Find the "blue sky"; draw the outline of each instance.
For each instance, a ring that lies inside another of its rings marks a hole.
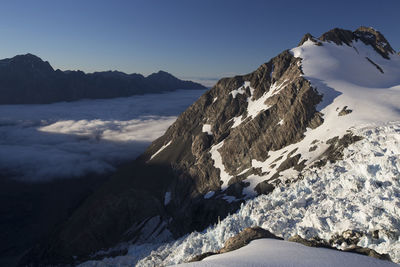
[[[74,1],[27,1],[15,0],[13,1],[1,1],[0,18],[0,58],[11,57],[15,55],[30,52],[50,62],[54,68],[67,69],[80,69],[87,72],[107,70],[119,70],[129,73],[138,72],[146,75],[162,69],[182,78],[216,78],[251,72],[261,64],[285,49],[296,46],[304,34],[308,32],[316,36],[335,27],[339,27],[353,30],[361,25],[372,26],[381,31],[396,50],[400,50],[400,0],[362,1],[289,1],[285,0],[271,1],[248,0],[244,1],[203,0],[199,1],[189,0],[152,0]]]

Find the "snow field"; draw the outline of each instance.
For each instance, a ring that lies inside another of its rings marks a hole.
[[[219,255],[210,256],[199,262],[181,264],[176,266],[199,267],[219,267],[223,266],[236,267],[285,267],[289,266],[304,267],[318,267],[322,266],[339,267],[354,267],[397,266],[399,265],[386,261],[379,260],[374,258],[352,253],[344,253],[328,249],[307,247],[297,243],[271,239],[261,239],[250,242],[250,244],[237,250]]]

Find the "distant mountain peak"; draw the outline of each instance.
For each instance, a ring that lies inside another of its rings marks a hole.
[[[298,45],[299,46],[303,45],[306,41],[310,40],[314,42],[315,43],[316,43],[320,44],[316,38],[309,33],[306,33],[302,38]]]
[[[335,43],[339,45],[342,45],[343,43],[349,46],[354,39],[354,36],[352,31],[339,28],[335,28],[321,35],[318,39],[322,41],[330,41]]]
[[[42,73],[46,73],[53,72],[54,70],[49,63],[50,62],[44,61],[39,57],[30,53],[26,53],[28,54],[17,55],[11,58],[7,58],[2,60],[0,60],[0,66],[13,66],[13,68],[18,69],[22,71],[33,71]]]
[[[165,71],[161,70],[160,70],[157,72],[153,73],[147,76],[149,77],[146,78],[159,77],[169,77],[176,78],[173,75]]]
[[[23,61],[27,62],[40,63],[44,63],[48,61],[44,61],[39,57],[33,54],[29,53],[25,54],[17,55],[10,59],[12,61],[23,62]]]
[[[156,73],[159,74],[166,74],[171,75],[171,74],[165,71],[161,70],[160,70]]]

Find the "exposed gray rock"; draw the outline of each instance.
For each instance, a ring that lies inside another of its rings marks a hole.
[[[391,261],[391,259],[389,255],[387,254],[381,254],[372,249],[368,248],[358,247],[360,246],[356,246],[354,247],[348,248],[341,250],[345,252],[350,252],[368,256],[383,260]]]
[[[361,26],[353,32],[349,30],[339,29],[341,28],[335,28],[323,34],[317,39],[308,33],[305,35],[299,44],[300,47],[305,41],[310,40],[319,45],[323,45],[317,40],[333,42],[338,45],[346,45],[351,46],[352,41],[360,40],[366,44],[372,46],[376,52],[386,59],[389,59],[389,54],[394,54],[395,52],[386,39],[380,32],[370,27]],[[377,68],[381,71],[383,69]]]
[[[236,183],[232,183],[226,190],[226,194],[230,196],[235,196],[237,198],[241,198],[243,197],[243,193],[242,192],[244,187],[248,186],[248,184],[243,182],[234,182]]]
[[[317,237],[312,238],[308,239],[305,239],[298,235],[294,235],[288,239],[288,241],[302,244],[306,246],[313,247],[320,247],[329,248],[333,248],[330,244],[321,239]]]
[[[235,236],[228,239],[225,243],[223,248],[219,250],[219,253],[224,253],[238,249],[248,244],[252,241],[257,239],[266,238],[271,238],[275,239],[284,240],[281,238],[276,236],[267,230],[260,227],[248,227],[250,228],[245,228],[245,229]]]
[[[357,231],[351,230],[346,230],[348,231],[344,231],[341,235],[337,234],[331,237],[330,241],[329,239],[329,244],[332,245],[338,246],[342,246],[342,244],[345,244],[347,246],[356,246],[363,235],[362,233]]]
[[[380,66],[374,62],[368,57],[365,58],[373,65],[382,73],[384,73],[384,72]]]
[[[327,242],[317,237],[309,239],[305,239],[297,235],[290,237],[287,241],[295,242],[311,247],[320,247],[327,248],[339,251],[355,253],[368,256],[373,257],[378,259],[391,261],[389,254],[381,254],[372,249],[360,247],[356,245],[358,243],[359,239],[362,235],[361,233],[354,231],[350,230],[342,233],[342,235],[335,235]],[[346,248],[342,249],[338,249],[334,246],[340,245],[344,242],[346,242]]]
[[[330,41],[336,43],[337,45],[341,45],[345,44],[350,46],[351,42],[354,40],[354,36],[352,31],[338,28],[335,28],[323,34],[319,37],[319,40],[324,41]]]
[[[251,85],[255,88],[255,93],[267,90],[264,87],[272,85],[272,81],[279,78],[280,84],[285,80],[291,81],[286,84],[284,90],[269,99],[267,104],[271,107],[251,120],[244,122],[235,128],[229,130],[229,134],[224,140],[224,145],[219,151],[223,159],[225,168],[230,174],[234,175],[242,170],[251,167],[251,160],[254,159],[261,161],[265,161],[268,156],[268,150],[278,150],[290,144],[295,143],[302,139],[307,127],[314,128],[322,123],[322,119],[319,113],[315,111],[315,106],[321,101],[321,97],[310,85],[310,83],[300,76],[302,71],[296,63],[300,60],[295,58],[286,51],[271,61],[274,68],[274,72],[271,80],[269,77],[268,68],[268,64],[263,65],[255,72],[241,79],[244,81],[247,80],[251,81]],[[280,119],[284,120],[286,124],[276,127],[276,126]],[[240,109],[236,116],[244,113]],[[257,77],[261,77],[266,80],[263,82]],[[246,106],[246,101],[242,105]]]
[[[266,195],[270,193],[274,190],[275,186],[271,184],[266,181],[262,181],[264,182],[259,183],[255,188],[256,191],[259,195],[264,194]]]
[[[345,148],[349,146],[349,145],[358,141],[362,139],[362,137],[353,135],[352,133],[348,133],[341,138],[339,140],[339,137],[335,137],[325,142],[329,145],[329,146],[327,150],[321,155],[319,160],[318,160],[312,165],[315,167],[320,167],[324,166],[327,162],[332,162],[332,163],[337,161],[343,159],[343,152]]]
[[[346,106],[344,107],[343,108],[339,113],[338,115],[341,116],[343,116],[351,113],[352,111],[351,109],[347,109],[348,107]]]
[[[340,247],[345,247],[341,250],[347,252],[352,252],[373,257],[379,259],[391,261],[390,256],[387,254],[381,254],[372,249],[368,248],[364,248],[357,245],[360,240],[360,238],[364,236],[366,234],[356,231],[352,230],[349,230],[345,231],[341,234],[337,234],[331,237],[330,241],[329,239],[329,243],[331,246]]]
[[[362,26],[355,31],[354,30],[354,35],[359,39],[365,43],[365,44],[370,45],[383,57],[387,59],[389,59],[389,54],[394,54],[395,52],[386,39],[380,32],[370,27],[369,27]]]
[[[200,261],[207,257],[219,254],[219,252],[208,252],[198,255],[194,256],[193,258],[188,261],[189,262],[195,262]]]
[[[319,41],[309,33],[308,33],[306,34],[305,34],[301,40],[298,45],[299,46],[303,45],[307,40],[310,40],[316,44],[316,45],[320,46],[323,44]]]

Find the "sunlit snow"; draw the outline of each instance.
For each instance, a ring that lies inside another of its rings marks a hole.
[[[209,124],[204,124],[202,128],[202,132],[204,132],[208,134],[208,135],[212,135],[212,126]]]
[[[386,261],[380,260],[370,257],[353,253],[346,253],[324,248],[314,248],[305,246],[301,244],[272,239],[262,239],[253,241],[248,245],[237,250],[223,254],[208,257],[199,262],[182,264],[176,266],[187,267],[219,267],[223,266],[230,267],[285,267],[289,266],[304,267],[319,267],[323,266],[330,267],[374,267],[379,266],[383,267],[390,266],[394,267],[399,265]]]

